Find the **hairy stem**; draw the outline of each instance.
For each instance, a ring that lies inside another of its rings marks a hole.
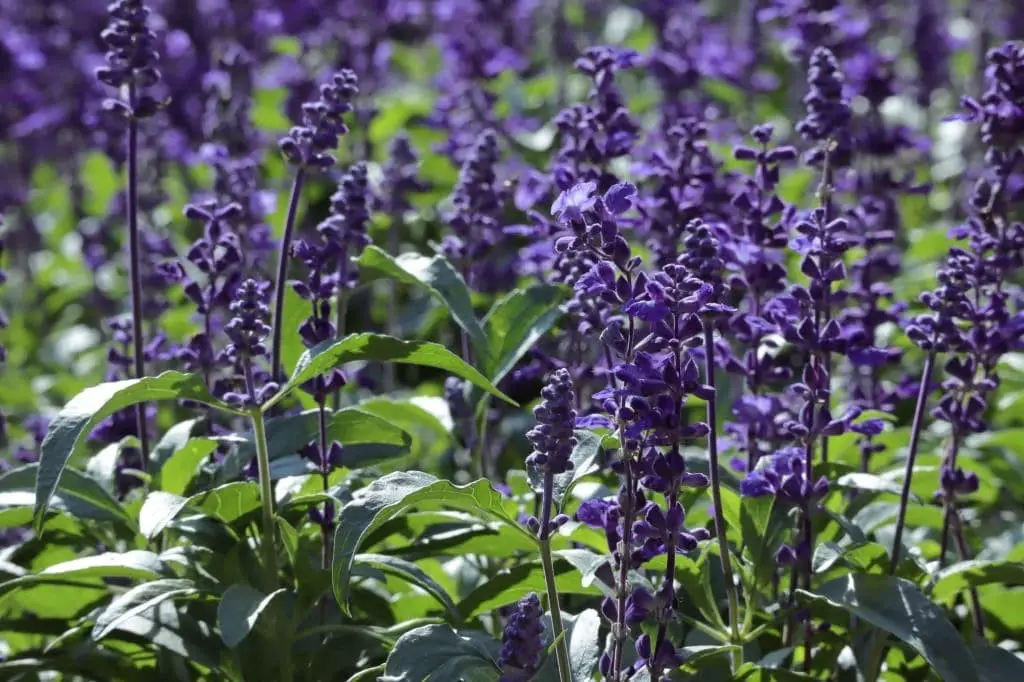
[[[127,146],[127,181],[128,187],[127,212],[129,247],[129,274],[130,278],[134,373],[136,378],[145,377],[143,316],[140,233],[138,217],[138,122],[134,114],[137,97],[135,84],[130,82],[128,92],[130,113],[128,123]],[[145,403],[138,403],[135,408],[141,456],[141,469],[144,474],[148,470],[149,446]]]
[[[719,546],[721,563],[728,599],[728,615],[730,630],[734,643],[740,643],[739,616],[739,598],[733,574],[722,504],[720,471],[717,444],[716,410],[717,394],[715,387],[713,330],[709,320],[704,319],[705,382],[715,392],[707,402],[707,419],[709,431],[707,441],[712,498],[714,509],[715,531]],[[733,649],[732,654],[734,667],[739,667],[742,663],[742,649]]]
[[[552,635],[556,643],[556,653],[560,682],[572,682],[572,673],[562,619],[551,554],[550,537],[550,527],[553,492],[553,479],[554,475],[549,469],[545,474],[543,487],[539,538],[540,554],[544,572],[548,603],[552,621]]]
[[[623,441],[622,447],[623,459],[623,488],[625,492],[623,496],[622,521],[622,533],[618,549],[619,557],[619,569],[616,586],[617,607],[616,620],[612,633],[613,642],[612,661],[612,679],[618,682],[621,678],[621,671],[623,664],[623,647],[626,639],[627,629],[625,618],[629,584],[628,578],[631,550],[631,541],[634,493],[630,455],[625,444],[624,429],[620,427],[620,437]]]
[[[927,355],[922,373],[913,419],[905,470],[905,475],[901,492],[897,521],[894,534],[890,570],[890,575],[894,575],[899,562],[904,528],[912,481],[912,475],[920,439],[928,393],[928,389],[936,357],[935,351],[931,350]]]
[[[322,400],[318,406],[318,419],[320,462],[320,470],[322,486],[322,491],[326,494],[329,488],[329,479],[330,469],[328,461],[327,427],[326,418],[326,408]],[[320,568],[325,571],[329,569],[330,546],[331,538],[325,518],[321,526],[321,558]],[[325,624],[328,604],[327,595],[323,595],[320,600],[319,609],[319,619],[321,627]],[[321,645],[326,637],[326,633],[321,633]],[[325,502],[324,509],[325,516],[328,511],[328,507]]]
[[[293,181],[280,249],[274,296],[274,307],[272,323],[273,328],[271,366],[271,376],[277,380],[284,379],[281,366],[282,322],[285,290],[287,285],[287,273],[290,257],[289,252],[297,216],[298,206],[304,182],[305,173],[304,169],[298,168]]]

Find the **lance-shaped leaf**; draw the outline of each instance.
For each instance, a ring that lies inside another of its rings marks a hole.
[[[483,362],[489,357],[487,337],[476,318],[473,309],[470,290],[463,278],[443,255],[428,256],[416,253],[407,253],[394,257],[377,247],[371,245],[366,248],[360,257],[359,264],[361,278],[364,282],[382,278],[391,278],[406,284],[422,288],[443,304],[456,322],[466,333]]]
[[[446,625],[427,625],[407,632],[397,641],[388,659],[383,675],[376,678],[382,682],[450,682],[457,680],[464,682],[497,682],[501,674],[495,662],[497,655],[497,642],[481,633],[472,632],[458,633]]]
[[[922,594],[913,583],[904,579],[886,575],[868,574],[850,574],[828,582],[820,587],[814,593],[798,590],[798,600],[813,607],[823,607],[825,611],[843,610],[899,638],[922,655],[940,677],[947,682],[978,682],[978,676],[969,650],[955,628],[946,618],[941,608]]]
[[[168,578],[140,584],[118,596],[97,616],[91,635],[93,641],[99,641],[116,629],[123,623],[137,615],[152,609],[164,601],[193,596],[200,592],[192,580]]]
[[[531,535],[520,527],[511,514],[504,508],[502,496],[485,479],[459,486],[422,472],[396,472],[379,479],[356,493],[354,500],[342,508],[335,533],[332,569],[333,588],[337,600],[343,611],[348,613],[348,593],[354,559],[364,539],[389,520],[415,507],[441,507],[470,512],[484,519],[501,521],[518,530],[520,534],[532,539]]]
[[[221,632],[221,636],[226,645],[231,648],[237,647],[256,627],[262,615],[279,599],[285,597],[287,590],[282,588],[266,595],[245,584],[234,584],[225,591],[218,608],[218,622]],[[286,642],[281,645],[291,645]]]
[[[36,502],[34,512],[34,522],[37,532],[41,529],[45,511],[58,486],[67,462],[80,451],[89,433],[105,418],[127,407],[144,402],[187,399],[231,411],[235,411],[211,395],[201,377],[177,372],[166,372],[158,376],[104,383],[84,390],[67,403],[51,422],[41,448],[36,485]]]
[[[292,390],[328,370],[349,362],[358,361],[391,362],[432,367],[449,372],[466,380],[513,405],[517,404],[490,383],[482,374],[439,344],[420,341],[405,341],[385,335],[365,333],[349,336],[341,340],[325,342],[306,352],[299,361],[294,374],[278,393],[263,406],[265,411],[281,400]]]
[[[485,325],[489,346],[489,363],[486,371],[492,382],[497,383],[508,374],[520,359],[544,336],[563,314],[560,304],[565,294],[564,288],[548,285],[541,285],[514,291],[496,303],[486,317]]]

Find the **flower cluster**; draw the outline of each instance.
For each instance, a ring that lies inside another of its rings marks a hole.
[[[501,670],[501,682],[526,682],[532,678],[537,669],[543,648],[542,638],[544,627],[541,619],[543,615],[539,598],[536,593],[531,593],[519,601],[512,609],[502,635],[502,646],[498,660],[498,666]]]
[[[321,86],[318,100],[305,103],[302,107],[303,125],[293,127],[287,136],[281,139],[279,146],[287,161],[298,168],[324,172],[335,165],[336,160],[332,153],[339,143],[339,138],[348,133],[349,129],[344,120],[344,115],[353,110],[352,100],[358,93],[358,78],[354,72],[344,69],[335,74],[329,82]]]

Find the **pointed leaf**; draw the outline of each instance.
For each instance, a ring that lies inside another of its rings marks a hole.
[[[198,594],[199,590],[191,580],[181,579],[162,579],[141,584],[116,597],[98,616],[94,625],[91,636],[94,641],[99,641],[116,629],[120,624],[137,615],[153,608],[161,602]]]
[[[75,469],[67,468],[64,472],[59,489],[54,496],[62,508],[76,518],[113,522],[134,530],[134,522],[125,508],[107,491],[97,482]],[[32,496],[30,505],[35,505],[36,498],[35,488],[39,467],[39,463],[33,463],[11,470],[0,477],[0,493],[30,491]]]
[[[327,441],[337,441],[344,445],[343,465],[353,469],[368,466],[381,460],[406,454],[412,438],[401,428],[385,419],[356,408],[345,408],[327,416]],[[296,414],[286,415],[267,420],[266,427],[270,460],[274,461],[297,453],[301,447],[317,438],[319,431],[319,410],[309,410]],[[256,456],[255,443],[248,432],[221,464],[215,478],[220,484],[235,480],[240,476],[245,465]]]
[[[601,616],[593,609],[587,609],[578,615],[564,614],[562,618],[568,644],[572,682],[591,682],[601,654],[600,638]],[[559,682],[559,672],[557,666],[557,658],[551,650],[553,644],[551,618],[550,613],[544,616],[544,636],[545,651],[549,652],[543,659],[531,682]]]
[[[565,294],[564,288],[547,285],[541,285],[523,289],[517,289],[496,303],[486,318],[486,332],[488,337],[490,362],[487,366],[487,374],[496,385],[509,373],[524,355],[545,335],[564,313],[560,306]]]
[[[568,471],[554,476],[553,499],[560,509],[566,496],[577,482],[587,475],[596,471],[595,463],[601,450],[601,438],[589,431],[577,430],[574,434],[577,440],[577,444],[574,448],[570,458],[574,466]],[[527,472],[532,489],[539,494],[543,492],[543,473],[538,467],[528,466]]]
[[[360,273],[362,281],[371,281],[382,278],[391,278],[406,284],[422,288],[443,304],[449,311],[455,321],[466,333],[480,357],[481,362],[485,362],[489,354],[487,339],[474,314],[470,291],[464,279],[444,256],[436,255],[432,257],[414,253],[406,253],[394,258],[378,247],[370,245],[363,252],[359,260]]]
[[[43,515],[60,481],[67,462],[81,450],[88,435],[102,420],[120,410],[138,403],[154,401],[188,399],[230,411],[235,411],[209,394],[202,377],[176,372],[166,372],[156,377],[109,382],[88,388],[78,394],[52,420],[41,447],[40,460],[36,484],[35,526],[38,531],[41,527]]]
[[[968,588],[995,583],[999,583],[1008,587],[1024,585],[1024,565],[1019,561],[990,561],[972,560],[960,562],[947,567],[937,574],[933,594],[934,599],[941,601],[952,597]]]
[[[513,405],[517,404],[491,384],[483,375],[439,344],[420,341],[405,341],[384,335],[364,333],[353,335],[337,341],[326,342],[306,352],[300,360],[292,377],[276,396],[264,405],[265,410],[270,408],[296,387],[332,368],[354,361],[394,362],[432,367],[449,372],[466,380]]]
[[[206,438],[192,438],[175,451],[164,463],[156,474],[154,487],[171,494],[178,495],[184,494],[198,471],[200,463],[210,456],[219,445],[216,441]]]
[[[264,594],[247,585],[236,584],[229,587],[225,592],[218,607],[218,621],[222,639],[229,648],[236,648],[255,628],[260,618],[274,602],[285,595],[287,590],[282,587],[269,595]],[[282,642],[281,646],[290,646],[290,643]]]
[[[442,507],[471,512],[487,519],[502,521],[532,539],[531,535],[520,527],[502,504],[502,497],[485,479],[463,486],[458,486],[422,472],[395,472],[377,480],[357,492],[354,500],[342,508],[335,533],[332,569],[333,587],[336,599],[344,612],[348,613],[348,591],[354,557],[366,537],[389,520],[417,506]]]
[[[446,625],[429,625],[412,630],[400,637],[388,658],[383,675],[378,678],[382,682],[477,682],[497,682],[501,673],[496,664],[496,642],[480,633],[471,632],[457,633]]]
[[[884,575],[850,574],[824,584],[813,593],[800,590],[797,595],[800,601],[813,606],[818,604],[841,609],[899,638],[921,654],[945,682],[978,682],[978,675],[972,663],[970,651],[941,609],[921,593],[914,584],[904,579]]]
[[[0,584],[0,596],[4,596],[15,590],[50,582],[65,582],[69,580],[83,581],[99,578],[125,578],[133,580],[152,580],[161,577],[167,570],[163,561],[153,552],[141,550],[133,550],[126,552],[111,552],[74,559],[49,566],[37,573],[23,576]]]
[[[354,564],[371,566],[380,570],[385,574],[394,576],[419,587],[436,599],[449,613],[456,623],[461,622],[458,610],[448,593],[442,586],[421,568],[414,563],[400,558],[387,555],[375,554],[360,554],[355,557]]]

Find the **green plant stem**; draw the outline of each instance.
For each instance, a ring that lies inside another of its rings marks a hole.
[[[287,273],[290,256],[289,252],[298,211],[298,206],[304,182],[305,172],[303,168],[299,168],[296,172],[292,185],[282,238],[277,269],[277,277],[275,282],[272,341],[271,375],[275,380],[283,379],[281,366],[282,340],[282,322],[285,292],[287,285]]]
[[[345,322],[349,297],[344,290],[340,290],[337,297],[336,306],[336,338],[340,339],[344,337],[346,333],[346,327]],[[334,391],[332,398],[332,406],[335,411],[339,410],[341,406],[341,387]]]
[[[890,575],[894,575],[899,563],[903,532],[911,487],[913,470],[920,439],[928,393],[928,388],[936,357],[935,351],[929,351],[925,361],[912,423],[910,439],[904,477],[893,540],[890,570]]]
[[[138,175],[138,120],[135,115],[137,97],[135,83],[130,83],[128,90],[128,105],[131,110],[128,120],[127,155],[127,207],[129,254],[129,269],[132,329],[133,359],[135,378],[140,379],[145,377],[142,285],[141,272],[141,236],[138,218],[139,206],[138,192],[139,188]],[[149,445],[145,402],[135,405],[141,461],[141,471],[146,472],[149,466]]]
[[[266,586],[268,593],[277,588],[278,568],[275,547],[275,530],[274,497],[273,488],[269,468],[269,451],[263,414],[259,409],[255,407],[250,413],[253,429],[256,449],[262,513],[262,534],[261,545],[264,555],[264,567],[266,574]]]
[[[278,575],[277,556],[275,548],[275,532],[276,528],[274,508],[274,496],[269,467],[269,451],[263,412],[257,407],[250,412],[256,448],[262,511],[262,529],[261,546],[264,556],[265,579],[267,583],[266,590],[268,595],[277,589]],[[282,619],[281,627],[285,632],[278,631],[278,638],[284,643],[281,647],[281,682],[291,682],[293,678],[291,635],[285,623],[286,619]],[[251,364],[246,363],[246,382],[251,384]]]
[[[568,646],[565,640],[559,600],[551,556],[550,535],[551,510],[553,498],[553,473],[549,470],[545,473],[542,496],[542,505],[539,536],[538,536],[540,552],[544,573],[549,607],[551,614],[553,638],[556,642],[556,654],[560,678],[561,682],[572,682],[572,674],[568,652]]]
[[[707,410],[706,415],[709,430],[707,441],[712,498],[714,509],[715,531],[719,546],[721,562],[728,600],[728,618],[733,643],[741,645],[742,641],[739,625],[739,598],[732,568],[721,497],[721,485],[717,444],[717,416],[716,411],[717,393],[715,389],[713,332],[709,318],[703,320],[704,326],[705,380],[713,392],[712,397],[706,401]],[[743,659],[742,648],[731,651],[734,669],[742,665]]]

